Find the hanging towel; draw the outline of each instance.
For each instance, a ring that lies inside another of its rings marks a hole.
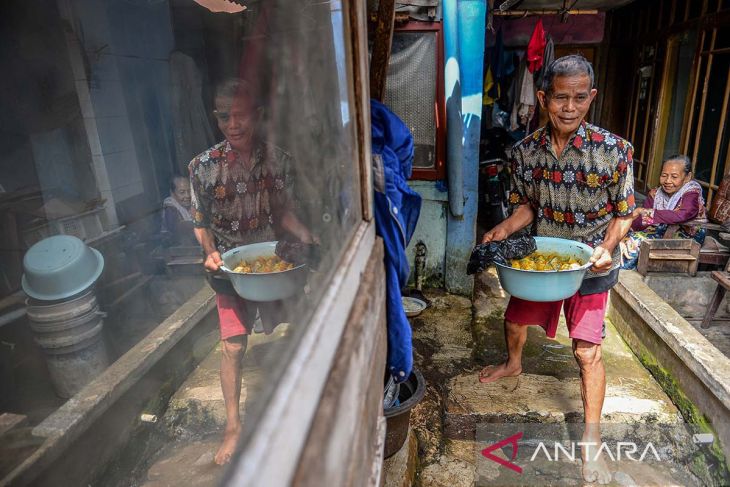
[[[527,47],[527,53],[526,57],[528,64],[529,73],[534,73],[542,67],[543,63],[543,56],[546,44],[545,33],[541,19],[538,19]]]
[[[401,289],[406,286],[410,271],[405,250],[415,230],[421,208],[421,196],[408,186],[407,181],[411,174],[413,157],[413,138],[407,126],[382,103],[371,99],[371,137],[373,160],[374,210],[376,234],[383,238],[385,250],[384,261],[386,276],[386,306],[388,349],[388,370],[398,383],[409,378],[413,363],[411,328],[402,305]]]

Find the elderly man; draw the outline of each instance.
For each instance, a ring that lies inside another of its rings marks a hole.
[[[285,175],[291,157],[283,151],[263,141],[260,136],[261,118],[263,111],[249,85],[241,80],[233,79],[224,82],[217,88],[215,99],[215,115],[225,140],[195,157],[189,165],[192,194],[192,215],[195,234],[205,254],[204,266],[208,272],[216,272],[222,264],[221,253],[237,246],[251,243],[277,240],[277,234],[287,233],[304,243],[312,243],[314,239],[306,227],[300,222],[291,209],[290,182]],[[274,315],[276,306],[245,301],[236,295],[227,280],[211,279],[216,295],[222,345],[222,356],[220,374],[227,419],[223,442],[214,458],[216,463],[223,464],[229,461],[235,449],[241,428],[239,410],[241,387],[241,364],[257,306],[265,328],[276,324]]]
[[[508,353],[507,361],[499,365],[485,367],[480,374],[480,381],[485,383],[521,373],[521,353],[527,337],[527,325],[541,325],[549,337],[554,338],[562,307],[565,314],[574,355],[580,369],[582,399],[586,426],[582,441],[596,443],[594,448],[584,447],[582,472],[585,481],[607,483],[611,475],[603,458],[596,455],[600,444],[600,422],[605,393],[605,372],[601,357],[601,342],[604,335],[604,319],[609,289],[617,282],[620,262],[619,243],[630,227],[635,206],[633,187],[632,146],[621,138],[584,121],[596,92],[592,65],[580,54],[558,58],[548,67],[541,89],[537,94],[541,108],[548,113],[549,123],[515,145],[512,151],[511,164],[513,188],[509,199],[514,208],[511,216],[484,235],[483,243],[503,239],[531,225],[536,235],[577,240],[593,246],[592,267],[578,292],[567,300],[545,303],[527,302],[512,296],[505,313],[505,331]]]

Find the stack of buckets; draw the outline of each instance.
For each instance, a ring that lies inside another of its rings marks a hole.
[[[58,395],[64,398],[70,398],[95,377],[105,370],[109,363],[108,355],[101,333],[105,314],[100,311],[93,288],[79,296],[65,301],[49,302],[28,298],[27,303],[27,314],[36,342],[44,352],[50,376]]]
[[[99,309],[94,287],[103,269],[104,261],[100,253],[74,236],[58,235],[43,240],[30,247],[24,258],[24,273],[22,281],[23,288],[29,297],[26,306],[29,323],[36,342],[44,353],[50,377],[58,395],[69,399],[108,367],[109,360],[102,334],[104,314]]]

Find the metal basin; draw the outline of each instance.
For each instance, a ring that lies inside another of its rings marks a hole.
[[[498,275],[502,286],[510,295],[526,300],[538,302],[548,302],[566,299],[575,294],[579,289],[587,271],[593,265],[588,262],[594,250],[590,246],[576,241],[549,237],[535,237],[538,252],[549,253],[555,253],[563,256],[576,258],[586,263],[577,269],[565,271],[537,271],[517,269],[501,264],[495,263]]]
[[[302,291],[307,279],[308,272],[306,264],[301,265],[289,270],[269,273],[252,273],[248,274],[238,273],[231,271],[243,260],[254,260],[259,257],[274,257],[277,241],[252,244],[238,247],[224,253],[221,257],[224,263],[221,269],[231,282],[237,294],[245,299],[253,301],[275,301],[288,298]]]

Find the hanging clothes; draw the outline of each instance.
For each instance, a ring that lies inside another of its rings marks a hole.
[[[543,80],[547,69],[554,60],[555,51],[554,48],[554,42],[551,36],[547,35],[547,42],[544,50],[542,66],[541,67],[536,74],[536,78],[535,83],[538,90],[542,89]]]
[[[491,70],[491,66],[487,66],[485,73],[484,83],[482,104],[485,106],[493,106],[496,100],[499,96],[499,85],[494,83],[494,82]],[[496,95],[494,92],[496,88]]]
[[[546,44],[545,32],[543,28],[542,20],[538,19],[527,47],[527,52],[526,57],[528,64],[529,73],[534,73],[542,67],[543,63],[543,56]]]
[[[398,383],[407,380],[411,372],[413,362],[411,329],[403,308],[401,289],[406,286],[410,271],[405,251],[417,224],[421,205],[421,196],[408,186],[407,181],[411,174],[413,157],[413,138],[406,124],[380,102],[371,99],[371,120],[373,164],[374,208],[376,233],[383,238],[385,254],[384,259],[386,275],[386,307],[388,350],[388,370]]]
[[[527,60],[524,58],[520,65],[517,77],[515,79],[515,97],[512,109],[510,123],[510,131],[517,131],[521,126],[527,127],[534,114],[536,100],[533,74],[529,70]]]

